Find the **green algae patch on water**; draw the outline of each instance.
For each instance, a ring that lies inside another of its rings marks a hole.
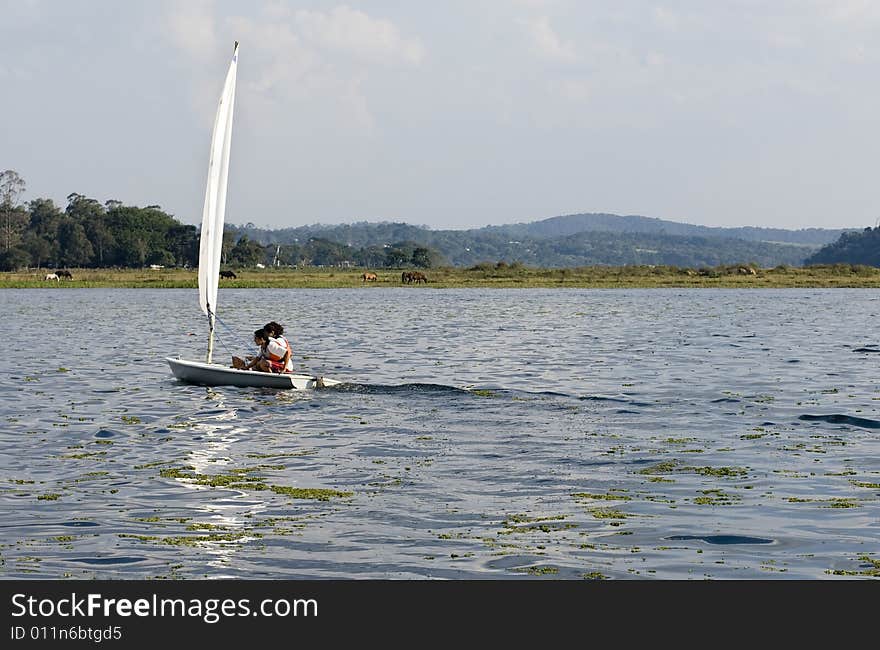
[[[353,496],[353,492],[339,491],[331,489],[311,488],[298,488],[272,485],[268,488],[276,493],[298,499],[313,499],[321,501],[328,501],[332,498],[345,498]]]
[[[598,571],[594,571],[592,572],[582,574],[583,579],[588,580],[606,580],[610,578]]]
[[[660,462],[660,463],[638,470],[637,474],[648,475],[652,475],[676,473],[693,473],[704,476],[729,477],[737,477],[746,476],[748,472],[746,468],[734,467],[689,466],[682,466],[680,461],[674,460]]]
[[[559,570],[557,567],[551,566],[533,566],[531,567],[517,568],[513,571],[520,573],[526,573],[533,576],[552,575],[558,574]]]
[[[668,474],[674,472],[679,465],[679,461],[674,460],[664,461],[637,471],[638,474],[648,475],[661,474]]]
[[[283,458],[295,458],[318,454],[318,451],[314,449],[307,449],[302,451],[287,453],[264,454],[252,453],[245,454],[245,457],[249,458],[260,459]]]
[[[693,500],[694,504],[699,505],[731,505],[737,501],[742,501],[741,497],[725,493],[721,490],[715,489],[703,490],[700,491],[703,496],[697,497]]]
[[[267,491],[297,499],[310,499],[322,501],[328,501],[332,498],[351,497],[354,493],[320,488],[298,488],[286,486],[266,484],[264,477],[256,476],[245,476],[245,474],[264,469],[284,469],[279,465],[263,465],[257,467],[234,469],[227,474],[210,475],[195,473],[192,467],[164,469],[160,471],[160,476],[164,478],[180,479],[193,481],[197,485],[244,490]]]
[[[859,481],[851,480],[850,483],[855,486],[858,487],[874,489],[880,489],[880,483],[863,482]]]
[[[165,545],[176,546],[189,546],[194,547],[212,543],[231,543],[244,541],[257,538],[262,538],[263,534],[248,532],[243,532],[239,533],[223,533],[208,535],[174,536],[161,538],[157,536],[153,536],[121,533],[117,535],[121,538],[125,538],[148,542],[154,542]]]
[[[620,494],[602,494],[581,492],[579,493],[572,493],[571,496],[577,500],[618,500],[627,501],[631,500],[631,496]]]
[[[60,499],[63,495],[59,493],[48,493],[42,494],[37,496],[37,500],[41,500],[52,501]]]
[[[536,532],[551,533],[558,532],[577,527],[577,524],[565,522],[559,524],[569,516],[567,515],[531,516],[524,514],[515,514],[513,515],[508,515],[502,523],[503,529],[497,532],[497,535],[509,535]]]
[[[853,576],[880,577],[880,560],[874,558],[866,554],[856,558],[867,565],[865,569],[861,570],[826,570],[825,573],[830,575]]]
[[[713,467],[706,466],[702,467],[686,467],[681,471],[690,471],[703,476],[728,477],[738,477],[747,475],[748,471],[744,468],[734,467]]]
[[[595,519],[625,519],[632,516],[622,511],[611,508],[591,508],[587,510]]]

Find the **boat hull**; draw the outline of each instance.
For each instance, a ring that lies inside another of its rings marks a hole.
[[[304,390],[317,388],[318,377],[309,375],[282,373],[282,374],[267,373],[249,370],[241,370],[216,364],[212,364],[169,357],[167,361],[175,378],[185,382],[207,386],[222,386],[255,387]],[[322,379],[324,387],[340,384],[340,382],[329,379]]]

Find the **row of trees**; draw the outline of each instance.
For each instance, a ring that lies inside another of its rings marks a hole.
[[[806,260],[806,264],[827,264],[844,263],[880,267],[880,226],[874,228],[868,227],[861,232],[844,232],[837,241],[822,248]]]
[[[18,202],[27,184],[13,169],[0,173],[0,270],[10,271],[28,267],[62,268],[119,267],[136,268],[154,264],[166,266],[189,267],[198,265],[198,231],[195,226],[182,224],[157,205],[141,207],[123,205],[120,201],[110,200],[104,203],[77,193],[69,194],[67,207],[63,211],[50,199],[39,198],[22,205]],[[280,244],[256,241],[233,226],[224,231],[222,261],[230,266],[281,265],[302,265],[386,267],[398,268],[409,266],[428,268],[444,262],[441,256],[429,248],[410,242],[356,248],[318,237],[312,237],[302,243]]]

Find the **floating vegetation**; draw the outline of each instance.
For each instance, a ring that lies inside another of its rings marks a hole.
[[[225,527],[214,524],[208,523],[193,523],[187,526],[186,530],[194,531],[203,530],[221,530]]]
[[[841,508],[841,509],[861,507],[856,499],[840,498],[817,499],[794,497],[789,497],[785,500],[791,503],[806,503],[811,502],[825,504],[819,507],[830,508]]]
[[[42,494],[37,496],[37,500],[53,501],[60,499],[63,495],[59,493],[48,493]]]
[[[339,491],[330,489],[308,488],[296,488],[284,486],[277,486],[273,485],[268,488],[276,493],[298,499],[313,499],[323,501],[328,501],[332,498],[344,498],[353,496],[353,492]]]
[[[551,566],[531,566],[533,567],[518,568],[514,569],[515,572],[526,573],[530,575],[540,576],[543,575],[553,575],[558,574],[559,570],[557,567]]]
[[[821,507],[836,508],[856,508],[861,506],[855,499],[839,498],[832,498],[827,500],[827,505]]]
[[[297,452],[270,454],[263,454],[251,453],[245,454],[245,457],[250,458],[258,459],[281,458],[289,458],[302,457],[317,454],[317,450],[313,449],[308,449]]]
[[[519,533],[525,533],[539,531],[545,533],[550,533],[578,527],[577,524],[571,523],[546,523],[549,522],[559,522],[566,519],[569,515],[556,515],[540,517],[536,517],[523,514],[508,515],[503,522],[503,529],[497,532],[497,535],[509,535]]]
[[[147,542],[155,542],[166,545],[177,546],[198,546],[205,544],[222,542],[227,543],[238,542],[248,538],[262,538],[263,534],[251,532],[241,532],[239,533],[223,533],[208,535],[176,536],[161,538],[157,536],[153,536],[121,533],[117,534],[121,538],[125,538],[134,539]]]
[[[864,482],[852,480],[849,482],[854,486],[858,487],[876,489],[880,489],[880,483]]]
[[[610,578],[598,571],[594,571],[592,572],[582,574],[583,579],[590,580],[606,580]]]
[[[648,467],[641,469],[637,473],[645,475],[662,474],[672,473],[679,465],[678,461],[673,460],[669,461],[664,461]]]
[[[99,451],[95,452],[86,452],[62,456],[62,458],[69,459],[84,459],[88,458],[99,459],[103,460],[102,457],[107,455],[107,451]]]
[[[491,390],[485,389],[472,389],[470,392],[475,395],[482,397],[490,397],[488,398],[496,397],[497,393]]]
[[[687,466],[683,466],[676,460],[665,461],[642,469],[636,473],[645,475],[666,474],[675,472],[684,473],[695,473],[703,476],[734,477],[745,476],[748,471],[744,468],[733,467]]]
[[[691,467],[683,468],[683,471],[691,471],[700,475],[706,476],[729,477],[745,476],[747,474],[747,470],[743,468],[731,467],[719,467],[717,468],[705,466],[707,467]]]
[[[580,493],[571,493],[572,497],[579,500],[583,499],[602,500],[622,500],[626,501],[631,500],[631,497],[623,494],[599,494],[582,492]]]
[[[880,577],[880,561],[867,555],[862,555],[857,558],[866,564],[868,568],[859,571],[847,570],[829,570],[825,572],[826,574],[850,576],[857,576]]]
[[[610,508],[592,508],[587,510],[591,515],[597,519],[624,519],[632,516],[622,511]]]
[[[722,490],[714,489],[709,490],[702,490],[700,491],[703,496],[697,497],[694,499],[694,503],[698,505],[730,505],[737,501],[741,501],[741,497],[724,493]]]
[[[141,419],[136,416],[132,416],[124,415],[120,417],[122,421],[127,424],[141,424]]]
[[[351,497],[354,493],[320,488],[298,488],[276,485],[271,485],[264,482],[264,477],[244,475],[262,469],[283,469],[283,466],[272,465],[249,468],[233,469],[227,474],[212,475],[195,473],[192,467],[164,469],[160,471],[160,476],[164,478],[182,479],[192,481],[197,485],[235,489],[261,491],[269,490],[277,494],[297,499],[311,499],[326,501],[336,497]]]

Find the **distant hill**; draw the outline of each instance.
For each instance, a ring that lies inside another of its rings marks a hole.
[[[823,247],[808,258],[804,263],[811,264],[827,264],[842,263],[866,265],[880,267],[880,227],[872,228],[868,227],[862,231],[846,232],[836,241]]]
[[[773,243],[789,243],[818,247],[837,240],[846,229],[820,229],[816,228],[789,230],[772,228],[746,227],[729,228],[694,225],[635,215],[623,216],[600,213],[587,213],[554,217],[530,223],[487,227],[481,230],[502,232],[506,234],[539,237],[556,237],[591,231],[625,233],[647,233],[714,238],[730,238]]]
[[[769,268],[782,264],[799,266],[823,245],[837,240],[845,230],[806,229],[790,230],[751,227],[737,228],[716,228],[679,223],[648,217],[605,214],[578,214],[555,217],[530,223],[486,227],[467,230],[438,230],[402,223],[358,223],[339,225],[314,225],[276,230],[261,229],[251,226],[233,227],[238,233],[262,244],[301,245],[313,239],[320,239],[358,249],[390,247],[402,242],[427,247],[454,266],[468,266],[487,261],[519,262],[533,266],[562,267],[597,265],[650,264],[694,267],[724,264],[750,263]]]

